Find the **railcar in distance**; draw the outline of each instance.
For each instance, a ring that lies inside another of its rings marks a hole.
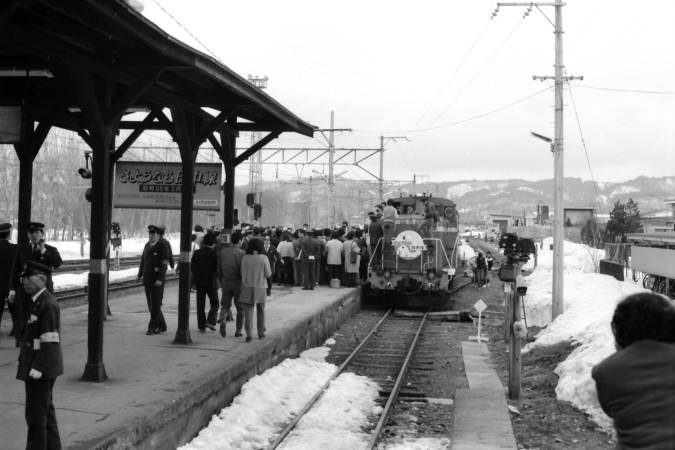
[[[398,294],[397,298],[402,298],[406,306],[424,306],[441,303],[447,300],[447,293],[452,287],[457,267],[458,225],[459,219],[455,203],[448,199],[423,195],[402,197],[393,200],[398,213],[389,243],[382,238],[371,244],[374,248],[368,264],[368,285],[375,294]],[[425,214],[427,201],[431,202],[435,211],[433,222],[429,230],[425,229]]]

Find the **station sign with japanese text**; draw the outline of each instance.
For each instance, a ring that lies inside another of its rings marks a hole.
[[[181,209],[181,192],[183,179],[181,163],[145,162],[130,162],[125,161],[116,163],[114,190],[114,208],[177,209]],[[194,166],[193,189],[193,210],[219,210],[221,201],[222,167],[219,163],[199,163]]]

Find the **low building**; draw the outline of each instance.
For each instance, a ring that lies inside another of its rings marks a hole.
[[[565,207],[564,210],[564,219],[563,223],[567,226],[582,228],[586,225],[588,221],[593,219],[595,214],[595,208],[591,207]]]

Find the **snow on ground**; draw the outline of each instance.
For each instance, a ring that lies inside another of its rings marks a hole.
[[[69,260],[89,259],[89,241],[87,241],[84,247],[84,257],[80,256],[81,245],[79,241],[49,241],[48,244],[56,247],[64,261]],[[72,273],[54,274],[53,279],[54,285],[56,290],[85,286],[88,284],[88,271],[77,273]],[[129,238],[122,241],[123,245],[119,250],[119,256],[124,257],[141,256],[147,238]],[[113,282],[127,280],[136,278],[139,269],[137,268],[129,268],[117,271],[111,269],[109,273],[109,280]],[[171,244],[174,254],[179,253],[179,236],[166,236]],[[115,258],[115,252],[111,250],[111,258]]]
[[[229,449],[254,449],[267,447],[285,425],[291,421],[308,401],[335,371],[338,367],[323,360],[329,349],[325,346],[303,352],[297,359],[288,359],[248,381],[229,407],[224,408],[191,442],[181,447],[182,450]],[[361,431],[376,406],[375,401],[378,395],[378,385],[366,377],[345,373],[333,381],[313,410],[300,421],[289,437],[283,448],[291,449],[317,449],[321,448],[342,449],[356,449],[366,447],[367,435]]]
[[[583,245],[564,241],[564,313],[551,322],[552,274],[552,253],[548,248],[553,239],[547,238],[538,256],[538,266],[531,275],[527,277],[528,289],[524,302],[528,326],[547,326],[536,336],[536,341],[523,348],[525,352],[536,347],[547,346],[571,339],[578,347],[554,369],[559,378],[555,393],[558,399],[570,402],[578,408],[588,413],[592,419],[602,427],[611,428],[611,420],[600,409],[594,382],[591,377],[592,367],[615,351],[613,334],[609,325],[617,303],[629,294],[645,290],[631,281],[621,282],[610,276],[595,273],[596,262],[604,256],[604,252]]]
[[[467,261],[472,258],[476,256],[476,252],[471,246],[467,244],[466,240],[462,239],[458,245],[457,250],[458,257],[462,261]]]

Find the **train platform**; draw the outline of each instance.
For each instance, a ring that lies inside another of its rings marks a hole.
[[[337,327],[360,309],[360,289],[318,287],[312,291],[274,287],[272,299],[266,303],[266,338],[246,343],[243,337],[234,338],[234,322],[227,322],[227,335],[224,339],[216,332],[198,333],[193,295],[191,305],[190,330],[193,343],[189,345],[173,345],[177,320],[177,286],[166,288],[163,311],[170,329],[165,333],[146,337],[145,332],[149,317],[145,297],[141,292],[109,300],[113,315],[104,324],[104,363],[109,380],[102,383],[80,382],[87,356],[87,306],[80,306],[61,309],[61,328],[65,373],[56,380],[54,398],[63,446],[72,449],[134,448],[139,449],[169,449],[186,442],[208,423],[210,417],[234,398],[246,381],[289,356],[294,356],[305,349],[321,344]],[[15,379],[18,353],[13,338],[7,336],[8,320],[3,320],[0,350],[0,449],[5,450],[25,448],[26,428],[24,417],[24,384]]]

